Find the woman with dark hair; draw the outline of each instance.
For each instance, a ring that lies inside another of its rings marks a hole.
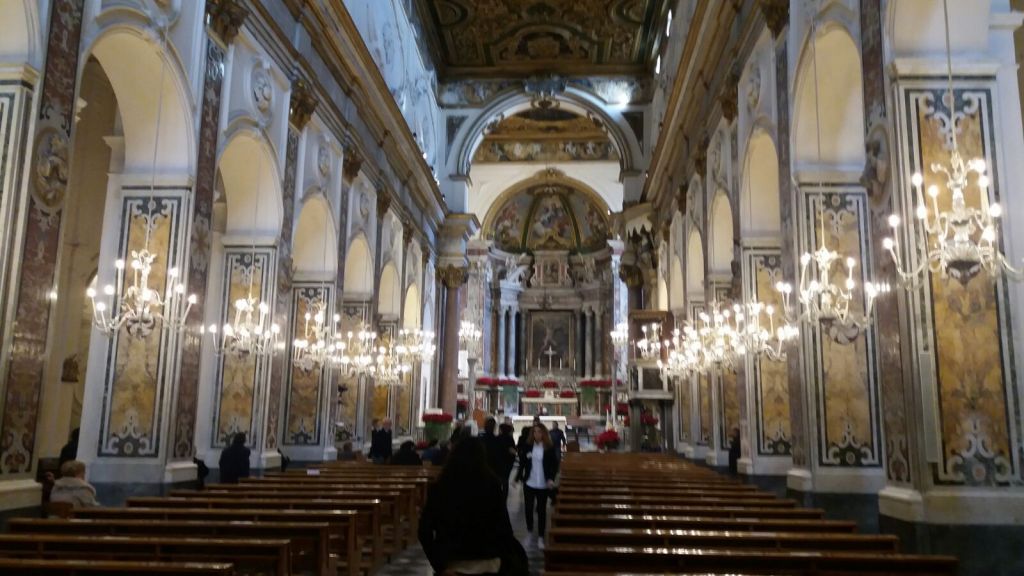
[[[220,482],[225,483],[236,484],[240,478],[248,478],[250,475],[250,450],[245,446],[246,440],[246,433],[239,432],[234,435],[230,446],[224,449],[221,453],[219,461],[219,474]]]
[[[544,539],[546,528],[546,512],[548,499],[553,493],[559,468],[559,456],[543,423],[533,426],[532,442],[527,450],[520,454],[522,479],[524,483],[524,495],[527,527],[538,548],[543,550],[545,546]],[[535,506],[537,521],[537,536],[533,532]]]
[[[525,576],[528,572],[525,552],[515,539],[502,492],[500,481],[490,469],[483,444],[478,438],[464,437],[455,444],[436,483],[431,487],[419,523],[418,538],[431,565],[438,575],[478,575]]]

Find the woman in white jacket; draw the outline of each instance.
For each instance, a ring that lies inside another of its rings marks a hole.
[[[69,503],[75,508],[100,506],[97,501],[95,488],[85,480],[85,464],[77,460],[70,460],[61,466],[61,478],[55,481],[49,500],[54,503],[62,502]]]

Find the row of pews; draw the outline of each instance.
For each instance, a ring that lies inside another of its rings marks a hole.
[[[896,536],[859,534],[854,522],[824,519],[824,510],[800,508],[794,500],[781,498],[673,457],[633,454],[567,454],[563,464],[559,492],[548,533],[545,557],[545,576],[578,576],[600,574],[701,574],[898,575],[956,575],[958,561],[951,557],[901,554]]]
[[[68,519],[13,518],[8,523],[8,533],[0,534],[0,574],[80,575],[121,574],[274,576],[305,575],[358,576],[373,573],[397,552],[415,541],[416,522],[426,498],[427,486],[438,470],[430,468],[377,466],[365,463],[329,463],[307,470],[267,473],[264,477],[245,479],[238,485],[212,484],[201,490],[173,490],[165,497],[129,497],[126,506],[74,509]]]

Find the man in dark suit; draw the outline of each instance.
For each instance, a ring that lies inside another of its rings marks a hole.
[[[387,463],[390,459],[392,455],[392,440],[391,421],[388,419],[384,419],[381,424],[380,428],[374,430],[371,434],[371,447],[369,455],[370,459],[375,463]]]

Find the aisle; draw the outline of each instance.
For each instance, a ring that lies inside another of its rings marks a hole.
[[[508,501],[508,508],[513,528],[517,537],[524,545],[530,560],[531,572],[532,576],[539,576],[543,567],[543,552],[531,545],[527,545],[527,533],[525,522],[522,488],[519,484],[511,483]],[[377,576],[431,576],[433,573],[420,546],[416,543],[404,551],[377,572]]]

